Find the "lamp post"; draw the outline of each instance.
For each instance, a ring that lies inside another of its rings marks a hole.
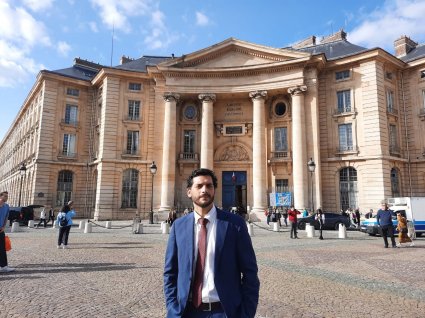
[[[157,167],[154,161],[153,161],[150,167],[150,171],[152,176],[151,200],[151,208],[149,214],[149,224],[153,224],[153,191],[154,177],[157,171]]]
[[[22,163],[21,167],[19,169],[21,177],[20,182],[20,187],[18,203],[18,207],[22,206],[21,205],[21,198],[22,190],[23,178],[26,173],[27,168],[26,167],[25,163]]]
[[[314,207],[313,190],[313,174],[315,170],[316,165],[312,158],[311,157],[307,164],[309,172],[310,172],[311,184],[311,197],[312,211],[314,214]]]

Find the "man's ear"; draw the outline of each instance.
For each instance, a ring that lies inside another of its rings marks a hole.
[[[187,195],[190,199],[191,197],[191,189],[189,188],[187,188]]]

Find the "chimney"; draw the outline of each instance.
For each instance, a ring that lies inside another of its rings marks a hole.
[[[316,45],[316,38],[315,36],[311,36],[293,45],[292,48],[297,49],[299,49]]]
[[[333,34],[323,38],[320,42],[320,44],[323,44],[337,41],[342,40],[346,40],[346,32],[342,31],[344,30],[342,28],[341,30]]]
[[[398,58],[405,56],[419,44],[415,42],[405,35],[403,36],[402,36],[398,39],[394,41],[395,56]]]
[[[120,60],[120,63],[121,65],[129,62],[135,60],[130,58],[129,57],[123,56],[122,56]]]

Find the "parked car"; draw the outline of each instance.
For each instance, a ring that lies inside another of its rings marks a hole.
[[[19,222],[20,225],[28,225],[28,221],[30,220],[34,220],[34,208],[43,207],[39,205],[28,205],[30,206],[18,207],[10,207],[9,211],[9,215],[8,219],[11,226],[14,221]]]
[[[350,222],[349,217],[344,216],[340,214],[328,212],[324,212],[325,217],[325,221],[323,229],[326,230],[338,230],[340,224],[344,224],[348,229],[350,226]],[[307,217],[301,218],[298,219],[298,229],[303,230],[305,229],[307,223],[308,224],[314,225],[315,229],[318,230],[319,228],[319,224],[317,220],[315,220],[316,213],[312,215]]]

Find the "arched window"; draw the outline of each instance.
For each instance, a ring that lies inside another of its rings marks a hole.
[[[349,208],[355,209],[358,205],[357,198],[358,198],[357,183],[357,170],[351,167],[347,167],[349,168],[344,168],[340,170],[340,175],[339,179],[340,187],[340,203],[341,209],[346,210]]]
[[[58,173],[57,191],[57,204],[58,206],[62,206],[66,203],[72,199],[73,179],[73,172],[68,170],[63,170]]]
[[[129,169],[124,171],[123,175],[122,184],[122,203],[121,208],[137,208],[138,181],[138,171],[135,169]]]
[[[396,168],[392,168],[391,171],[391,184],[392,196],[395,197],[399,197],[401,196],[399,182],[399,173],[397,169]]]

